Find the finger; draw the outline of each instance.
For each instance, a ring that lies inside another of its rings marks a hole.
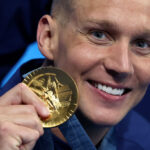
[[[20,150],[32,150],[34,147],[36,143],[34,140],[33,142],[31,142],[27,144],[21,145]]]
[[[18,134],[19,136],[20,137],[22,141],[22,145],[31,144],[29,143],[36,142],[40,136],[39,132],[37,130],[29,128],[22,126],[15,126],[19,129],[16,131],[17,136]]]
[[[29,143],[33,143],[37,141],[40,136],[39,132],[37,130],[28,128],[23,126],[16,125],[12,123],[8,122],[6,122],[0,125],[0,140],[1,138],[0,142],[0,146],[4,147],[3,142],[4,144],[9,143],[9,147],[20,147],[21,145],[25,145],[29,144],[31,146],[33,145]],[[14,140],[16,140],[15,144],[14,141]],[[7,140],[8,138],[9,140],[9,141]],[[11,137],[13,138],[10,138]]]
[[[2,96],[0,98],[0,103],[1,107],[3,105],[14,105],[12,104],[16,105],[14,104],[20,104],[21,102],[21,98],[20,100],[21,95],[21,91],[23,84],[19,84],[15,86],[15,87],[11,89]]]
[[[30,104],[31,105],[15,105],[1,106],[0,104],[0,116],[5,115],[3,116],[11,115],[20,114],[24,114],[33,115],[33,114],[38,116],[38,115],[34,106]]]
[[[43,103],[37,95],[28,88],[25,84],[21,83],[19,84],[13,88],[1,97],[0,98],[0,103],[1,107],[3,105],[10,105],[23,104],[21,103],[26,104],[30,104],[34,106],[38,114],[42,117],[48,117],[50,115],[48,110],[44,103]]]
[[[37,116],[36,110],[35,110],[33,105],[13,105],[8,106],[1,106],[0,109],[0,120],[5,121],[13,122],[13,123],[24,126],[32,128],[38,130],[41,136],[43,133],[43,128],[41,123],[41,119],[40,121],[38,114]]]
[[[19,147],[21,144],[21,139],[20,141],[17,139],[9,135],[5,135],[2,139],[1,137],[0,144],[0,149],[3,150],[19,150],[20,148]]]
[[[42,134],[43,136],[44,131],[43,130],[42,124],[40,120],[37,116],[26,115],[22,115],[18,114],[20,115],[9,116],[5,117],[5,116],[3,117],[2,115],[1,119],[4,121],[8,121],[13,123],[19,125],[33,129],[37,130],[41,136]]]

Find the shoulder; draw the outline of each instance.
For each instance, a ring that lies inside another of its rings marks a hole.
[[[149,150],[150,144],[148,139],[150,139],[150,123],[143,117],[138,113],[134,111],[130,111],[127,116],[115,127],[116,136],[117,140],[117,145],[118,149],[124,150],[128,149],[129,150],[137,149],[135,150]]]
[[[0,96],[2,95],[16,85],[21,82],[22,82],[23,78],[23,75],[39,67],[41,67],[41,66],[43,63],[44,59],[33,59],[35,60],[31,60],[21,65],[17,70],[8,81],[3,87],[0,87]]]

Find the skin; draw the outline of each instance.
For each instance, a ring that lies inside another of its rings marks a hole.
[[[140,102],[150,82],[150,74],[149,70],[150,66],[150,25],[150,7],[149,0],[143,0],[142,2],[139,0],[108,0],[104,1],[96,0],[81,0],[76,2],[76,10],[72,15],[70,21],[63,26],[58,20],[47,15],[42,17],[39,23],[37,37],[39,48],[43,54],[50,60],[54,61],[55,66],[61,68],[72,76],[76,82],[79,90],[79,108],[77,112],[78,117],[86,131],[95,145],[101,140],[109,128],[117,123],[125,116],[127,112]],[[0,99],[0,146],[2,150],[22,149],[31,150],[39,137],[43,132],[38,116],[45,117],[49,115],[46,111],[45,105],[23,84],[19,84],[4,95]],[[95,84],[101,83],[118,88],[129,88],[131,91],[122,96],[113,96],[96,88],[89,80],[91,80]],[[55,132],[58,136],[62,134],[56,131]],[[48,65],[47,60],[44,65]],[[24,132],[26,129],[26,135]]]
[[[49,113],[42,101],[24,84],[20,83],[13,88],[2,96],[0,98],[0,146],[2,150],[22,150],[26,149],[27,150],[31,150],[34,146],[37,140],[43,133],[43,129],[40,120],[38,116],[43,117],[41,118],[48,117]]]

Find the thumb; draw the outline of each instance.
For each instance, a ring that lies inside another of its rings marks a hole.
[[[49,117],[50,113],[49,115],[49,111],[48,109],[39,97],[33,92],[23,83],[20,83],[17,85],[2,96],[0,98],[0,104],[1,106],[12,105],[17,105],[22,104],[33,105],[35,108],[39,116],[43,118]]]

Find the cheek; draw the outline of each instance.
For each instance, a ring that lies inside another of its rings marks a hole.
[[[134,91],[132,95],[131,96],[131,100],[132,98],[134,102],[133,107],[134,107],[138,104],[139,104],[142,99],[144,96],[147,89],[147,86],[143,86],[145,87],[140,87],[140,88],[135,90],[135,93]]]
[[[150,58],[148,59],[138,59],[134,62],[136,62],[134,65],[134,73],[136,76],[139,82],[140,86],[144,88],[144,87],[149,85],[150,83],[150,70],[149,72],[150,64]]]
[[[95,54],[93,53],[92,49],[87,46],[83,44],[78,44],[78,46],[71,44],[73,45],[70,45],[66,47],[63,46],[58,53],[58,56],[56,61],[56,65],[59,67],[64,69],[65,70],[69,70],[75,72],[81,73],[84,72],[90,68],[95,64],[96,60],[95,58],[96,58]]]
[[[136,105],[140,102],[144,95],[146,91],[148,86],[149,86],[150,82],[150,70],[149,72],[150,64],[150,58],[140,58],[136,56],[136,59],[134,56],[134,61],[131,62],[133,62],[134,70],[134,78],[135,76],[134,80],[135,79],[134,83],[138,83],[136,85],[137,88],[135,88],[135,91],[134,91],[132,96],[135,100],[135,105]]]
[[[85,72],[87,69],[91,67],[94,62],[93,58],[92,53],[89,52],[91,51],[83,47],[77,47],[75,48],[70,50],[70,52],[68,54],[68,60],[70,64],[71,64],[73,68],[81,72]]]

